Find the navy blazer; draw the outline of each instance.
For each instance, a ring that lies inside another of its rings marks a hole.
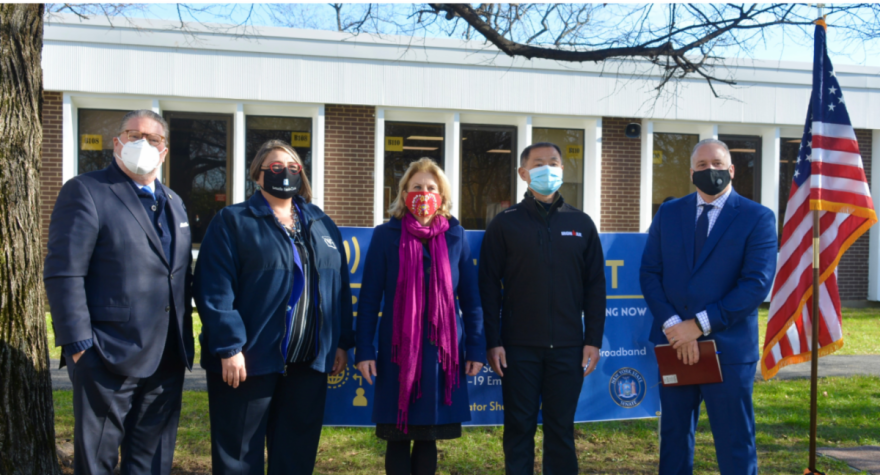
[[[775,272],[777,253],[776,218],[771,210],[732,191],[713,226],[699,257],[695,259],[694,250],[697,204],[697,193],[663,204],[653,220],[642,259],[640,273],[641,289],[654,318],[650,339],[655,344],[668,344],[661,324],[676,314],[683,320],[694,319],[698,313],[706,309],[711,327],[711,334],[699,340],[714,339],[719,350],[721,364],[751,363],[759,360],[758,335],[758,308],[771,290]]]
[[[182,343],[180,351],[188,368],[192,365],[194,346],[192,326],[191,261],[191,236],[185,208],[179,196],[162,184],[170,211],[168,218],[173,228],[173,262],[168,262],[159,237],[128,177],[112,165],[104,169],[80,175],[65,183],[56,199],[49,230],[48,250],[44,266],[44,278],[57,345],[61,346],[92,338],[94,347],[112,372],[131,377],[146,378],[156,371],[162,357],[173,307],[176,320],[173,325]]]
[[[421,391],[422,397],[410,405],[409,424],[418,425],[445,424],[470,420],[468,396],[468,381],[464,372],[467,360],[485,363],[486,345],[477,277],[477,269],[472,259],[464,229],[455,218],[450,218],[445,237],[448,249],[452,282],[456,300],[460,377],[460,387],[453,391],[451,407],[442,403],[442,387],[437,385],[442,379],[439,375],[437,348],[427,339],[427,326],[423,345]],[[400,263],[399,252],[401,233],[401,221],[393,217],[389,222],[378,226],[374,229],[366,259],[358,306],[356,362],[377,359],[377,371],[373,418],[374,423],[396,423],[399,391],[399,366],[391,362],[391,344],[393,328],[393,307]],[[379,343],[378,354],[373,342],[379,325]]]
[[[200,248],[195,271],[194,292],[197,307],[203,324],[200,339],[202,347],[201,364],[207,371],[222,372],[221,355],[242,349],[248,376],[283,372],[285,367],[282,345],[287,307],[293,288],[296,265],[290,239],[258,191],[246,202],[225,207],[211,220]],[[355,345],[352,318],[352,304],[347,263],[344,254],[341,234],[333,221],[319,208],[296,195],[294,199],[302,212],[313,265],[317,271],[318,303],[318,354],[310,367],[316,371],[328,373],[332,370],[337,348],[346,350]]]

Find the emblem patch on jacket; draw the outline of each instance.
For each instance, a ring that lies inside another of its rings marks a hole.
[[[562,231],[561,234],[563,236],[571,236],[582,237],[582,233],[575,231]]]
[[[324,241],[327,246],[333,249],[337,249],[337,248],[333,240],[328,236],[322,236],[322,237]]]

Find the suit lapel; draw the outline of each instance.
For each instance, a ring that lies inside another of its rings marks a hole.
[[[696,212],[696,192],[683,201],[683,206],[681,212],[681,221],[683,241],[687,263],[690,271],[693,271],[694,267],[695,228]]]
[[[738,214],[739,196],[731,189],[731,193],[710,231],[706,242],[695,264],[694,271],[704,262],[717,244],[726,230],[735,219]],[[695,233],[691,233],[691,241]]]
[[[145,210],[130,185],[123,176],[121,181],[117,179],[114,183],[110,185],[110,188],[128,209],[145,232],[155,251],[167,266],[169,263],[161,250],[162,248],[159,238]]]

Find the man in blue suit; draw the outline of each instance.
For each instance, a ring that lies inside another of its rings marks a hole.
[[[714,339],[719,350],[723,383],[660,388],[661,423],[660,474],[689,474],[693,472],[694,434],[701,402],[705,401],[713,433],[720,474],[758,474],[752,389],[758,358],[758,307],[770,292],[775,270],[777,245],[775,217],[771,210],[737,194],[730,185],[735,172],[727,146],[718,140],[706,139],[696,144],[691,157],[691,178],[698,192],[662,205],[652,223],[641,263],[640,279],[642,291],[654,318],[650,339],[655,344],[672,344],[686,365],[699,361],[698,340]]]
[[[63,348],[61,366],[66,365],[73,385],[74,427],[74,473],[79,474],[110,474],[115,470],[121,449],[121,474],[165,474],[170,473],[180,412],[185,368],[191,368],[194,349],[191,313],[191,240],[186,211],[180,197],[158,181],[159,166],[166,157],[167,122],[151,110],[139,110],[126,114],[114,143],[114,159],[108,168],[76,176],[63,186],[52,213],[44,277],[57,344]]]

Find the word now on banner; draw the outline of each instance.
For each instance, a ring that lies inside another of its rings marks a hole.
[[[652,346],[648,339],[653,318],[641,293],[639,282],[639,266],[647,235],[631,233],[600,234],[606,262],[607,301],[605,329],[598,368],[585,379],[575,418],[577,422],[635,419],[656,417],[660,408],[657,365]],[[340,375],[328,377],[328,392],[323,424],[333,426],[373,426],[371,419],[374,394],[373,387],[367,383],[353,365],[355,350],[349,350],[349,365]],[[463,425],[503,425],[502,380],[487,364],[477,376],[467,378],[472,419]],[[341,231],[349,269],[356,325],[358,300],[363,274],[363,268],[373,229],[342,227]],[[473,265],[477,267],[484,231],[468,231],[467,236],[473,258]]]

